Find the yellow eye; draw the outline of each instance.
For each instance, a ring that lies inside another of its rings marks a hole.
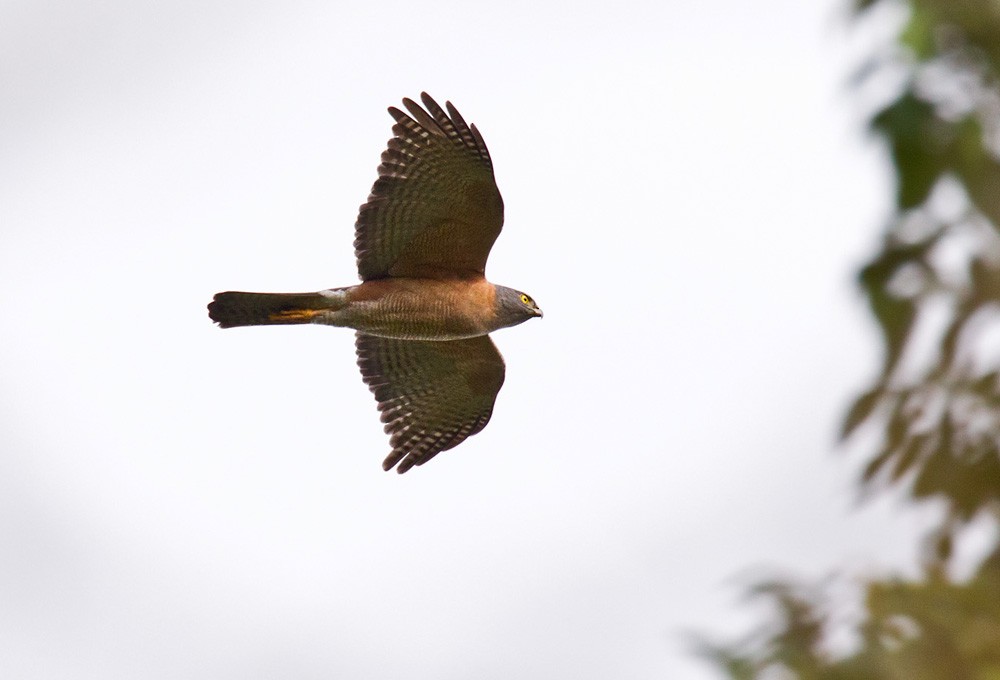
[[[526,305],[530,305],[531,301],[531,299],[528,295],[524,294],[521,294],[520,297],[521,302]]]

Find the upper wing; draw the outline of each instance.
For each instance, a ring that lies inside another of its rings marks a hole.
[[[392,339],[357,333],[356,340],[358,362],[364,381],[375,395],[392,449],[382,466],[387,471],[399,462],[397,470],[401,474],[414,465],[421,465],[440,452],[456,446],[468,437],[481,431],[489,421],[497,395],[504,381],[505,369],[502,357],[488,336],[452,341],[417,341]]]
[[[359,209],[354,244],[360,278],[365,280],[396,276],[444,278],[456,274],[483,273],[490,249],[501,230],[503,219],[503,203],[495,182],[490,156],[482,137],[474,125],[469,127],[450,102],[446,103],[447,113],[426,93],[421,94],[426,111],[410,99],[402,100],[410,116],[391,106],[388,111],[396,121],[388,147],[382,154],[377,178],[367,202]]]

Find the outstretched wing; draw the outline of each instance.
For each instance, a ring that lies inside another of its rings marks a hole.
[[[456,275],[483,274],[490,250],[501,230],[503,221],[503,202],[495,182],[491,158],[481,135],[474,125],[468,125],[450,102],[446,103],[447,113],[425,92],[421,96],[426,111],[410,99],[402,100],[410,116],[394,107],[388,108],[396,123],[378,169],[379,176],[366,203],[359,209],[354,242],[360,279],[367,280],[392,276],[444,278]]]
[[[414,465],[421,465],[440,452],[452,448],[483,429],[489,421],[497,395],[504,381],[505,371],[503,359],[488,335],[453,341],[417,341],[392,339],[357,333],[356,340],[358,362],[363,379],[375,396],[393,450],[382,464],[386,471],[399,463],[397,471],[402,474]]]

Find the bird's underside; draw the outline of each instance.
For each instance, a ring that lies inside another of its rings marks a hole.
[[[456,340],[484,335],[498,328],[493,310],[497,289],[481,276],[465,278],[437,279],[388,278],[367,281],[357,285],[307,293],[276,294],[232,291],[217,294],[209,307],[210,316],[223,328],[251,325],[281,325],[310,323],[352,328],[371,335],[409,340]]]

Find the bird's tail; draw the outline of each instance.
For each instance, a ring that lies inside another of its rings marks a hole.
[[[343,295],[338,295],[341,289],[329,291],[304,293],[261,293],[228,291],[216,294],[208,307],[209,317],[223,328],[256,325],[281,325],[311,323],[321,313],[342,308],[346,303]]]

